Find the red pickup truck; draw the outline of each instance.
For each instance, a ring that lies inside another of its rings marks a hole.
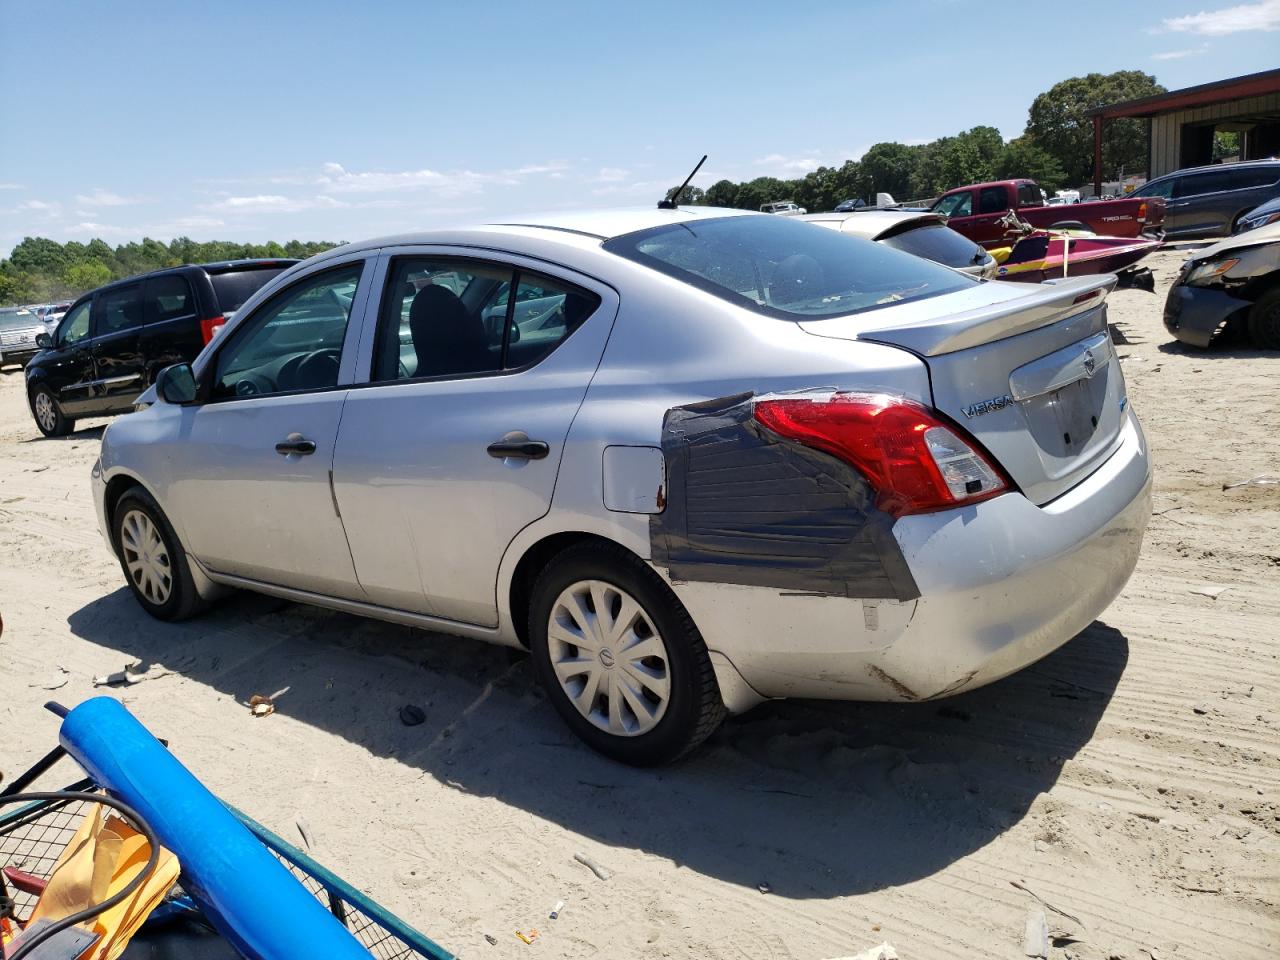
[[[1013,208],[1020,218],[1036,227],[1085,227],[1100,235],[1120,237],[1135,237],[1145,234],[1159,235],[1164,219],[1164,199],[1152,197],[1096,201],[1052,206],[1046,205],[1044,191],[1033,180],[1020,179],[977,184],[957,188],[942,195],[931,207],[931,212],[948,217],[947,226],[986,248],[1008,244],[1005,229],[997,222]]]

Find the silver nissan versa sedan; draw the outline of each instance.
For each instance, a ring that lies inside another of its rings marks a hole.
[[[1090,623],[1122,589],[1135,564],[1150,508],[1148,451],[1108,335],[1105,301],[1115,279],[1084,276],[1038,286],[981,281],[889,247],[782,217],[704,208],[578,214],[382,239],[337,248],[294,267],[261,289],[192,364],[167,368],[133,413],[108,426],[92,482],[102,528],[140,605],[159,619],[187,617],[228,586],[529,650],[549,697],[570,727],[596,749],[630,764],[664,763],[695,747],[729,713],[775,697],[924,701],[984,685],[1042,658]]]

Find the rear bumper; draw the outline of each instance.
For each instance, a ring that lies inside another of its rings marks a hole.
[[[39,348],[26,349],[7,347],[0,350],[0,365],[17,364],[24,366],[34,357],[40,352]]]
[[[1051,503],[1039,508],[1020,494],[1009,494],[968,508],[900,519],[893,530],[922,595],[909,602],[818,597],[718,584],[673,583],[711,649],[731,662],[743,680],[763,696],[906,701],[936,698],[992,682],[1044,657],[1090,624],[1122,590],[1136,564],[1150,512],[1150,475],[1146,444],[1136,417],[1128,412],[1119,448],[1091,477]]]
[[[1233,297],[1221,289],[1175,284],[1170,290],[1164,307],[1163,320],[1166,329],[1178,340],[1205,349],[1221,329],[1232,316],[1251,307],[1251,302]]]

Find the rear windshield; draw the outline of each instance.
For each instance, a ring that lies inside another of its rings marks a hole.
[[[942,224],[931,224],[913,228],[879,241],[888,246],[953,268],[964,268],[985,262],[986,254],[983,248]]]
[[[603,248],[759,313],[790,320],[840,316],[960,290],[976,281],[946,268],[877,243],[788,218],[755,215],[690,221],[623,235],[606,242]]]
[[[252,269],[209,274],[218,303],[219,311],[224,314],[238,310],[246,300],[269,281],[284,271],[286,267]]]

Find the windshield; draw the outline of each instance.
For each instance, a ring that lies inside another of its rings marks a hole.
[[[792,320],[839,316],[959,290],[976,281],[943,267],[880,244],[788,218],[765,216],[737,216],[667,225],[614,238],[603,245],[606,250],[659,271],[732,302],[767,315]]]
[[[217,299],[220,312],[224,314],[232,313],[240,308],[246,300],[269,281],[284,271],[285,267],[260,268],[211,274],[210,278]]]

